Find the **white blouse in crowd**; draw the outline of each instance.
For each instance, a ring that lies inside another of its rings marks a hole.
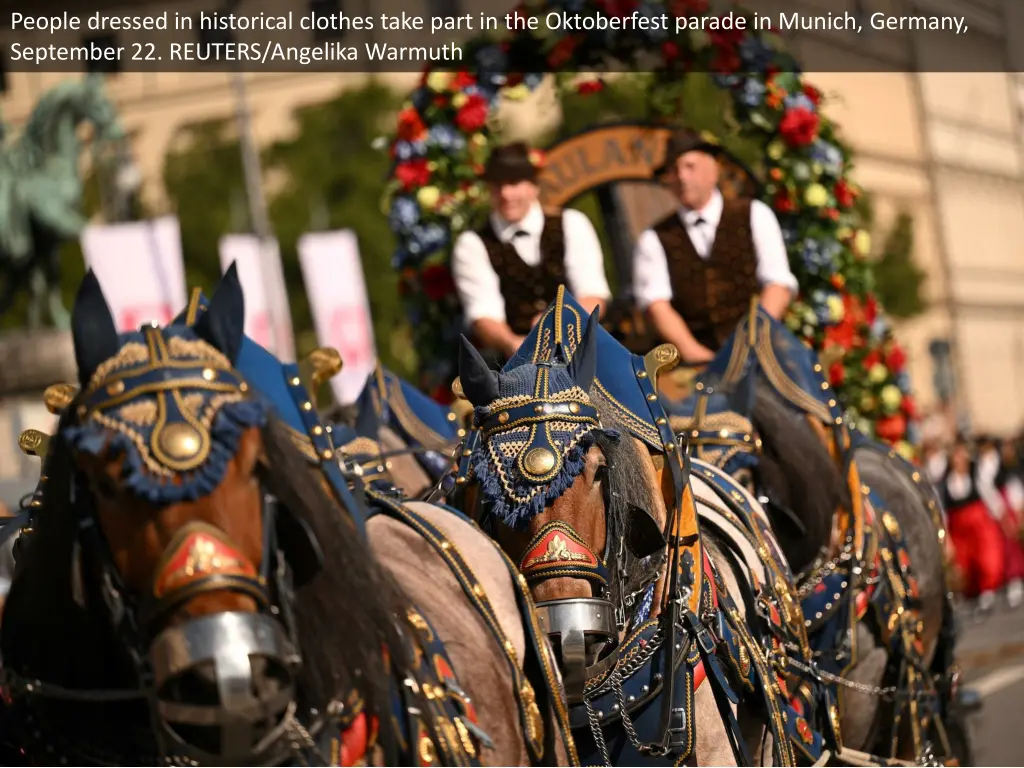
[[[469,231],[459,235],[454,245],[451,263],[452,273],[467,323],[486,318],[506,322],[506,313],[498,275],[494,270],[482,240],[475,232]],[[605,274],[603,254],[596,231],[586,215],[574,209],[566,209],[562,211],[567,289],[577,300],[586,297],[608,300],[611,294]],[[490,225],[501,243],[512,243],[520,258],[529,266],[537,266],[541,260],[540,239],[545,223],[545,217],[540,205],[535,203],[520,222],[508,222],[495,213],[490,215]]]
[[[779,223],[771,209],[760,201],[751,201],[750,219],[752,238],[757,260],[757,278],[761,285],[777,284],[787,287],[795,294],[798,290],[798,283],[789,266],[787,251]],[[652,228],[641,233],[634,252],[633,275],[634,296],[640,308],[645,309],[656,301],[671,301],[673,294],[665,252],[657,235]],[[699,256],[705,260],[709,258],[723,210],[724,201],[720,191],[716,189],[708,203],[700,210],[680,209],[678,213]]]
[[[1000,458],[998,452],[991,449],[977,458],[977,481],[979,494],[985,502],[993,516],[998,519],[1002,517],[1005,509],[1005,503],[1002,495],[996,486],[995,481],[1000,469]]]

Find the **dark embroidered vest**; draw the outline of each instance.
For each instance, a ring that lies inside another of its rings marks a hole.
[[[677,212],[673,212],[653,227],[665,252],[673,296],[672,304],[699,343],[716,352],[735,329],[749,308],[750,298],[760,291],[757,277],[757,260],[750,223],[750,200],[725,201],[710,254],[706,261],[699,256]]]
[[[491,264],[499,279],[501,293],[505,302],[506,321],[514,333],[521,335],[529,334],[532,319],[556,298],[558,287],[566,281],[564,232],[561,215],[546,215],[540,241],[541,260],[537,266],[530,266],[523,261],[512,244],[501,242],[489,224],[477,231],[488,253]]]

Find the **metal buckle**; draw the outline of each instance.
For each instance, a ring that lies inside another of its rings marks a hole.
[[[671,724],[667,732],[667,742],[669,750],[677,749],[681,749],[687,745],[687,738],[686,717],[684,708],[673,708],[671,715]]]
[[[683,616],[684,626],[689,631],[696,637],[697,641],[701,648],[705,653],[710,654],[714,652],[715,642],[713,635],[705,624],[690,610],[686,610]]]

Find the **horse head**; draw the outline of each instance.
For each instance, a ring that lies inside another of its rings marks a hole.
[[[637,596],[646,596],[659,576],[660,554],[666,550],[664,506],[653,491],[659,484],[646,450],[636,440],[605,423],[591,392],[597,370],[599,324],[595,312],[580,339],[578,321],[569,337],[554,338],[550,356],[497,372],[490,370],[477,350],[463,338],[460,360],[460,388],[474,408],[474,425],[480,440],[468,459],[471,472],[460,479],[467,486],[466,501],[517,565],[530,587],[542,623],[560,655],[565,685],[570,701],[581,699],[584,683],[614,661],[623,632],[636,623]]]
[[[87,615],[100,615],[124,650],[142,697],[150,702],[152,723],[162,753],[180,759],[221,764],[279,764],[310,739],[301,737],[300,719],[334,717],[365,694],[372,712],[387,707],[382,642],[400,662],[404,653],[392,629],[388,587],[373,568],[353,516],[335,504],[316,457],[302,454],[283,415],[238,370],[245,340],[243,295],[232,267],[202,313],[166,327],[151,326],[119,335],[95,275],[88,273],[76,297],[72,328],[80,389],[64,413],[57,437],[69,462],[68,498],[47,500],[75,519],[75,601]],[[350,628],[337,630],[335,610],[349,615]],[[99,670],[90,686],[110,685]],[[326,554],[317,541],[333,542]],[[42,509],[40,529],[51,510]]]
[[[22,134],[21,142],[28,142],[46,155],[61,152],[74,153],[77,162],[77,129],[81,123],[91,123],[97,140],[105,142],[123,140],[126,134],[119,120],[113,103],[104,92],[102,76],[90,73],[82,81],[62,83],[44,95],[40,100],[29,119]]]

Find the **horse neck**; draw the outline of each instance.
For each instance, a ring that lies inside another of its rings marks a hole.
[[[77,133],[79,125],[86,120],[70,101],[63,101],[48,108],[45,114],[37,119],[35,115],[20,138],[22,143],[28,142],[51,162],[55,161],[69,165],[77,165],[80,145]]]

